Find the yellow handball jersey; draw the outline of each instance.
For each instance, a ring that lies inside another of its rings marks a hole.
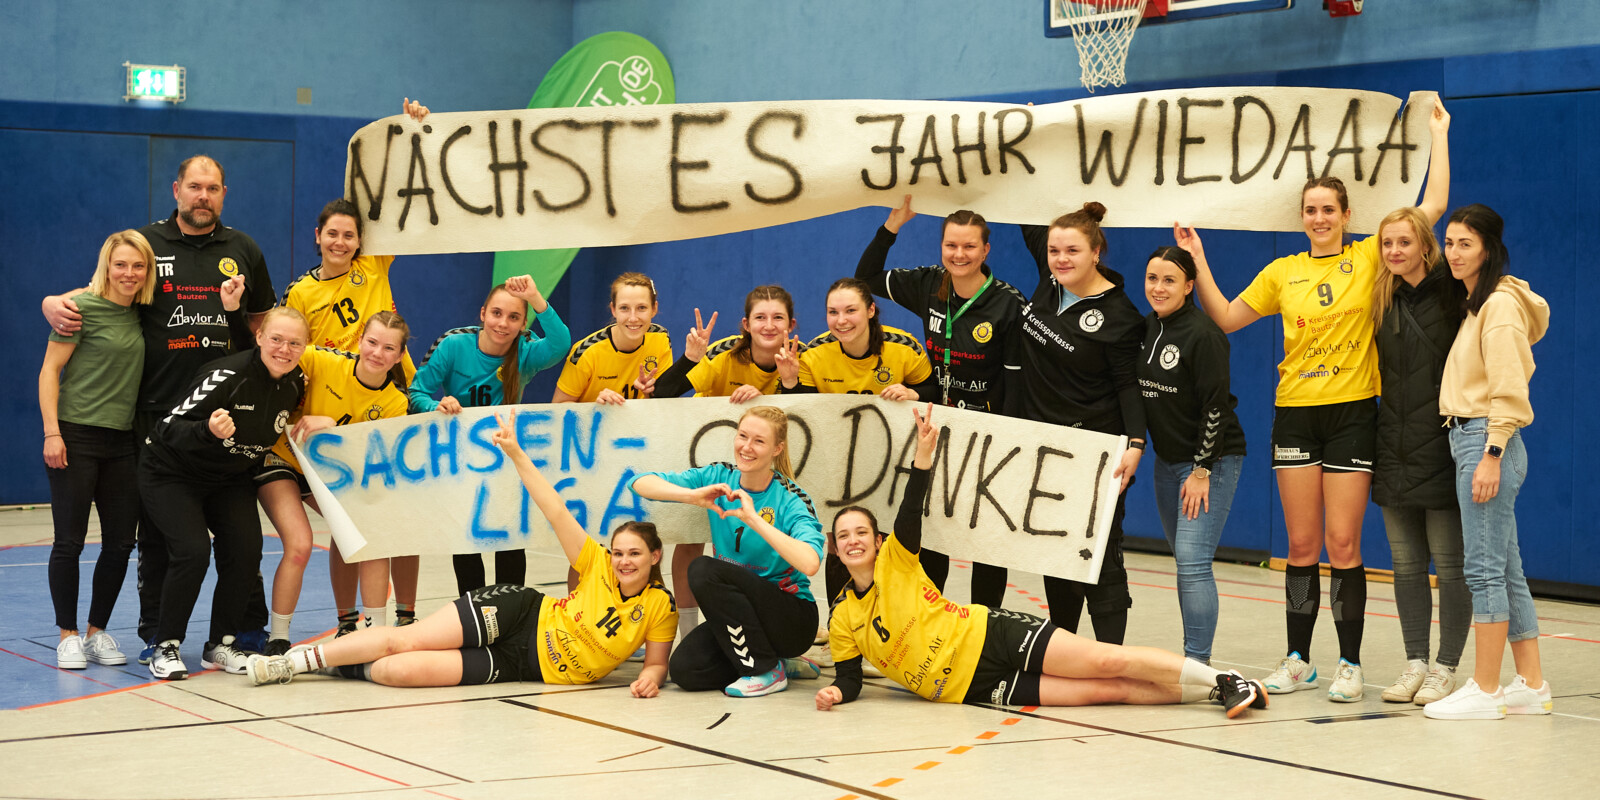
[[[406,393],[386,376],[383,384],[377,389],[369,388],[355,376],[357,357],[351,353],[311,346],[305,350],[300,360],[307,386],[301,406],[296,411],[272,452],[297,472],[303,472],[288,444],[287,436],[292,424],[305,416],[325,416],[333,418],[337,426],[406,415],[408,400]]]
[[[1376,396],[1378,387],[1377,359],[1373,350],[1372,292],[1378,276],[1384,268],[1379,257],[1378,237],[1372,236],[1347,245],[1340,254],[1314,258],[1305,252],[1275,260],[1263,269],[1240,296],[1258,315],[1282,314],[1285,356],[1279,366],[1280,379],[1276,394],[1276,405],[1288,407],[1316,406],[1360,400]]]
[[[354,353],[359,352],[360,339],[368,318],[382,310],[396,311],[389,278],[394,256],[358,256],[353,260],[350,270],[342,276],[326,279],[321,278],[321,266],[315,267],[292,282],[285,291],[283,304],[302,312],[310,322],[312,343],[322,347]],[[408,352],[403,357],[402,365],[408,382],[415,377],[415,366]]]
[[[891,535],[880,549],[874,569],[874,583],[864,595],[858,595],[849,583],[833,607],[829,629],[829,643],[835,663],[861,655],[888,677],[926,699],[941,702],[962,703],[972,680],[987,632],[988,607],[980,605],[958,605],[945,599],[922,569],[918,558]]]
[[[673,597],[661,583],[651,581],[639,595],[624,599],[616,582],[608,550],[592,539],[585,540],[576,567],[580,577],[576,590],[565,598],[545,597],[540,608],[536,640],[529,655],[538,661],[544,682],[554,684],[588,684],[605,676],[646,642],[672,642],[677,633],[678,615]]]
[[[616,350],[610,335],[612,324],[577,341],[569,351],[557,384],[558,390],[583,402],[593,402],[603,390],[609,388],[630,399],[638,396],[632,384],[638,379],[641,366],[654,373],[662,372],[673,363],[671,345],[666,328],[651,323],[640,346],[631,352],[623,353]]]
[[[884,342],[879,356],[868,355],[858,359],[849,355],[832,333],[825,333],[811,340],[800,358],[799,383],[815,387],[819,393],[876,394],[889,385],[899,383],[908,386],[926,381],[932,375],[932,369],[922,345],[916,338],[897,328],[883,326]]]
[[[734,335],[715,342],[707,349],[705,357],[689,371],[687,377],[695,390],[696,396],[726,397],[732,394],[734,390],[743,385],[752,385],[766,396],[778,393],[779,377],[775,367],[769,371],[751,361],[747,362],[734,356],[733,351],[743,336]]]

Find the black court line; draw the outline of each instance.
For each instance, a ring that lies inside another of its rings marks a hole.
[[[893,800],[890,796],[874,792],[870,790],[784,767],[678,741],[588,718],[515,700],[506,699],[504,703],[613,731],[676,747],[709,756],[724,759],[806,780],[879,800]]]
[[[956,746],[983,747],[1046,742],[1077,741],[1081,743],[1084,739],[1105,737],[1112,734],[1094,734],[1085,736],[1046,737],[1030,739],[1021,739],[1002,741],[984,741],[966,745],[958,745],[946,744],[922,747],[811,755],[772,759],[767,763],[776,763],[790,761],[806,761],[859,756],[897,754],[936,751],[944,752]]]
[[[607,763],[655,751],[661,749],[661,745],[656,747],[637,752],[602,760],[596,763]]]
[[[316,735],[358,750],[364,751],[423,771],[428,772],[448,778],[458,783],[474,783],[470,779],[452,774],[405,759],[384,751],[358,744],[342,738],[283,720],[275,720],[288,727],[310,734]]]
[[[611,690],[628,688],[627,684],[602,686],[587,686],[556,691],[542,691],[468,698],[457,698],[436,701],[289,714],[274,716],[261,716],[245,719],[214,720],[202,722],[97,731],[85,731],[73,733],[5,739],[0,739],[0,745],[15,743],[68,739],[158,731],[171,731],[239,724],[311,718],[356,713],[366,713],[395,710],[503,700],[510,698],[568,694],[582,692]]]
[[[1071,720],[1063,719],[992,704],[973,704],[1001,712],[1122,735],[1158,743],[1172,745],[1312,772],[1444,797],[1459,798],[1463,800],[1478,800],[1473,795],[1465,795],[1319,767],[1280,760],[1268,757],[1164,738],[1143,733],[1122,730]]]
[[[1348,715],[1307,718],[1303,721],[1314,724],[1325,724],[1341,722],[1374,720],[1410,716],[1408,712],[1394,711],[1396,712],[1372,712]]]
[[[707,727],[706,729],[709,730],[713,729],[721,724],[731,716],[731,712],[725,712],[718,720]]]

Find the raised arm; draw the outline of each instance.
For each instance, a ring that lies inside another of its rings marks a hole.
[[[892,530],[896,539],[905,549],[914,554],[920,552],[920,540],[922,529],[923,506],[929,483],[929,472],[937,444],[939,428],[931,423],[932,403],[923,408],[912,407],[917,427],[917,448],[909,478]]]
[[[1427,182],[1423,198],[1418,207],[1427,217],[1430,223],[1436,223],[1447,212],[1450,183],[1450,172],[1448,146],[1448,133],[1450,118],[1442,103],[1442,99],[1436,97],[1429,125],[1432,141]]]
[[[1198,231],[1175,223],[1173,230],[1176,245],[1190,253],[1196,264],[1197,271],[1196,290],[1201,307],[1224,333],[1232,333],[1258,320],[1262,317],[1239,296],[1230,303],[1220,289],[1206,260]]]
[[[1049,228],[1045,226],[1024,224],[1019,226],[1025,245],[1034,259],[1040,282],[1053,279],[1050,272],[1048,260],[1048,244]]]
[[[517,440],[515,429],[515,411],[503,415],[496,414],[500,426],[491,438],[507,456],[516,470],[530,496],[552,527],[570,564],[576,566],[585,544],[589,539],[588,534],[576,520],[557,491],[534,465]]]
[[[897,235],[903,224],[916,216],[911,207],[912,195],[906,194],[901,206],[890,211],[887,221],[875,232],[874,237],[864,250],[858,262],[855,272],[855,277],[868,283],[873,293],[879,296],[893,299],[886,270],[887,255],[897,239]]]

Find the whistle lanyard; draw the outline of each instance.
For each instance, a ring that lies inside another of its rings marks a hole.
[[[969,299],[957,310],[952,313],[949,304],[949,294],[946,298],[946,322],[945,333],[946,343],[943,354],[943,373],[941,382],[943,394],[943,405],[950,405],[949,390],[951,379],[950,371],[951,353],[956,323],[959,318],[968,311],[990,286],[993,281],[993,276],[989,275],[974,295]]]

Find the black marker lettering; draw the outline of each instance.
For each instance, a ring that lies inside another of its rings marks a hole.
[[[939,451],[935,453],[934,469],[942,467],[944,516],[948,518],[953,517],[967,466],[976,444],[977,431],[971,433],[952,487],[949,460],[949,448],[950,430],[946,427],[941,429],[939,444]],[[926,516],[933,492],[929,492],[924,504]]]
[[[1333,163],[1340,155],[1348,154],[1352,157],[1354,168],[1354,180],[1359,182],[1364,180],[1360,154],[1365,150],[1360,143],[1359,119],[1360,111],[1360,99],[1351,97],[1334,145],[1328,152],[1328,157],[1321,177],[1328,177]],[[1347,129],[1350,133],[1351,146],[1344,147],[1345,136]]]
[[[942,166],[942,157],[939,152],[936,137],[936,116],[931,114],[926,117],[924,129],[919,142],[918,155],[911,160],[912,173],[907,185],[913,185],[917,183],[921,168],[925,164],[933,164],[937,171],[942,185],[950,186]],[[931,149],[932,155],[927,155]]]
[[[1091,496],[1091,504],[1088,516],[1088,525],[1085,538],[1093,539],[1095,535],[1096,520],[1098,511],[1099,489],[1110,456],[1108,452],[1102,451],[1100,455],[1096,470],[1094,486],[1095,488]]]
[[[727,200],[691,205],[683,201],[680,176],[683,171],[710,170],[710,161],[684,161],[680,159],[683,129],[689,125],[718,125],[726,120],[727,111],[720,111],[714,114],[696,114],[674,113],[672,117],[672,135],[671,154],[669,166],[672,207],[680,213],[692,213],[721,210],[730,206]]]
[[[1045,459],[1051,456],[1072,459],[1074,454],[1041,446],[1036,453],[1036,462],[1023,521],[1023,530],[1031,535],[1068,536],[1068,530],[1046,530],[1034,528],[1031,523],[1031,516],[1037,499],[1042,497],[1057,501],[1063,500],[1065,495],[1041,490],[1040,485]],[[1098,482],[1094,488],[1098,491]]]
[[[356,194],[356,181],[360,180],[365,200],[369,207],[368,220],[379,220],[386,190],[389,160],[392,149],[392,138],[403,133],[403,128],[396,124],[391,124],[386,131],[383,167],[377,193],[373,192],[363,167],[361,156],[361,139],[353,139],[349,145],[351,169],[346,197],[359,206],[360,199]]]
[[[1157,102],[1158,112],[1158,124],[1156,146],[1156,166],[1154,180],[1154,184],[1159,186],[1164,184],[1164,174],[1165,142],[1167,133],[1168,111],[1168,101],[1164,99]]]
[[[397,196],[406,199],[397,223],[397,229],[403,231],[413,196],[420,195],[424,197],[428,206],[430,224],[437,225],[439,220],[433,198],[434,190],[429,184],[427,176],[426,163],[422,155],[420,147],[421,134],[413,133],[411,142],[412,146],[406,188],[397,192]],[[415,180],[420,168],[421,184],[419,189]]]
[[[697,468],[703,465],[698,456],[698,449],[700,442],[705,436],[719,428],[725,427],[737,430],[737,423],[731,420],[716,420],[706,424],[697,431],[691,439],[689,450],[689,456],[690,468]]]
[[[1408,103],[1399,115],[1392,120],[1384,141],[1377,146],[1379,153],[1370,178],[1369,185],[1376,185],[1381,167],[1389,150],[1401,150],[1400,169],[1401,183],[1409,183],[1409,164],[1411,152],[1418,149],[1418,145],[1409,141],[1407,123],[1411,107]],[[1400,141],[1397,145],[1392,141],[1397,127],[1400,132]]]
[[[1027,173],[1032,174],[1036,171],[1022,153],[1015,148],[1031,133],[1033,121],[1031,112],[1025,108],[1009,108],[999,111],[994,117],[997,127],[999,172],[1006,175],[1008,168],[1006,156],[1008,152],[1021,162]],[[1007,140],[1004,133],[1004,119],[1012,113],[1021,113],[1024,117],[1025,126],[1022,131],[1015,139]]]
[[[984,470],[989,447],[993,439],[993,435],[986,435],[979,456],[977,475],[978,475],[971,517],[969,521],[969,529],[976,529],[979,513],[980,503],[985,497],[1000,515],[1010,531],[1018,529],[1014,523],[989,490],[988,486],[1013,457],[1021,452],[1021,448],[1013,447],[998,463],[993,470],[985,474]]]
[[[1204,136],[1196,137],[1189,136],[1189,108],[1194,107],[1222,107],[1223,100],[1191,100],[1185,97],[1178,100],[1180,116],[1180,129],[1178,143],[1178,158],[1176,182],[1180,186],[1186,186],[1200,182],[1221,181],[1221,175],[1204,175],[1191,178],[1186,176],[1186,163],[1187,147],[1191,144],[1203,144],[1206,140]]]
[[[985,137],[985,122],[986,112],[980,111],[977,118],[977,141],[971,144],[962,144],[959,129],[959,114],[951,114],[952,156],[956,164],[959,184],[967,184],[962,156],[969,152],[977,152],[982,175],[988,176],[991,172],[987,159]]]
[[[888,473],[890,465],[887,448],[884,449],[882,460],[878,473],[870,485],[858,493],[852,493],[852,484],[855,474],[855,461],[859,450],[861,421],[864,413],[869,411],[877,418],[886,440],[893,441],[888,422],[881,411],[873,404],[864,404],[846,411],[845,415],[851,419],[851,430],[841,499],[827,501],[828,507],[840,507],[854,504],[871,495],[878,487]]]
[[[1092,164],[1088,158],[1088,142],[1085,121],[1081,104],[1075,104],[1080,161],[1080,173],[1081,183],[1086,186],[1093,183],[1103,157],[1106,164],[1107,172],[1113,186],[1121,186],[1129,172],[1135,147],[1141,131],[1143,115],[1148,104],[1148,98],[1141,98],[1138,105],[1134,125],[1125,151],[1124,164],[1120,173],[1116,169],[1112,152],[1113,134],[1111,130],[1102,130]]]
[[[746,138],[747,148],[753,156],[759,160],[775,165],[788,173],[792,186],[786,194],[769,197],[758,194],[751,183],[747,182],[744,186],[746,195],[757,202],[770,205],[787,203],[799,197],[802,191],[803,184],[801,175],[791,162],[763,150],[757,145],[757,137],[766,124],[773,120],[788,120],[793,130],[793,139],[799,140],[804,132],[805,118],[798,113],[779,111],[770,111],[757,118],[747,129]]]
[[[549,121],[534,129],[530,138],[531,143],[535,150],[561,162],[573,169],[581,180],[583,188],[578,197],[566,203],[556,204],[549,202],[542,191],[536,189],[533,193],[534,200],[543,210],[555,212],[564,211],[584,204],[589,198],[592,192],[591,182],[585,170],[574,160],[541,144],[541,137],[547,129],[559,126],[575,132],[581,131],[583,126],[571,119]]]
[[[889,168],[888,183],[881,185],[873,183],[866,168],[862,168],[861,175],[864,184],[869,188],[880,190],[893,189],[898,183],[898,156],[906,150],[898,141],[904,121],[904,115],[882,115],[858,116],[855,120],[858,125],[879,122],[893,122],[889,146],[874,145],[871,149],[872,154],[889,154]]]
[[[1297,151],[1304,153],[1306,168],[1306,180],[1316,178],[1312,161],[1312,154],[1315,150],[1315,146],[1310,142],[1310,106],[1302,103],[1286,140],[1287,146],[1273,175],[1274,180],[1278,179],[1290,154]],[[1295,145],[1294,140],[1297,132],[1301,133],[1304,145]]]
[[[460,127],[447,138],[440,150],[440,177],[449,196],[463,209],[475,215],[487,215],[496,209],[498,202],[494,205],[478,207],[470,204],[461,197],[450,178],[448,168],[448,152],[456,141],[470,134],[472,129],[470,125]],[[496,175],[496,193],[498,196],[498,175]],[[491,129],[495,123],[490,121]]]
[[[1235,112],[1232,135],[1232,168],[1229,180],[1234,184],[1240,184],[1252,178],[1265,164],[1275,143],[1275,120],[1269,107],[1258,98],[1251,96],[1234,97]],[[1263,111],[1267,125],[1267,138],[1259,159],[1245,174],[1239,171],[1240,160],[1240,140],[1244,110],[1247,105],[1255,105]]]
[[[602,132],[602,183],[607,215],[616,218],[617,214],[613,200],[610,157],[612,132],[620,123],[615,120],[607,120],[598,123]]]
[[[495,202],[495,213],[497,217],[504,217],[504,209],[502,187],[502,173],[507,170],[515,170],[517,178],[515,213],[520,217],[525,211],[525,175],[528,165],[522,154],[521,143],[521,119],[512,119],[513,161],[503,162],[499,158],[497,138],[497,124],[494,120],[489,123],[489,141],[491,158],[489,167],[494,180]]]

